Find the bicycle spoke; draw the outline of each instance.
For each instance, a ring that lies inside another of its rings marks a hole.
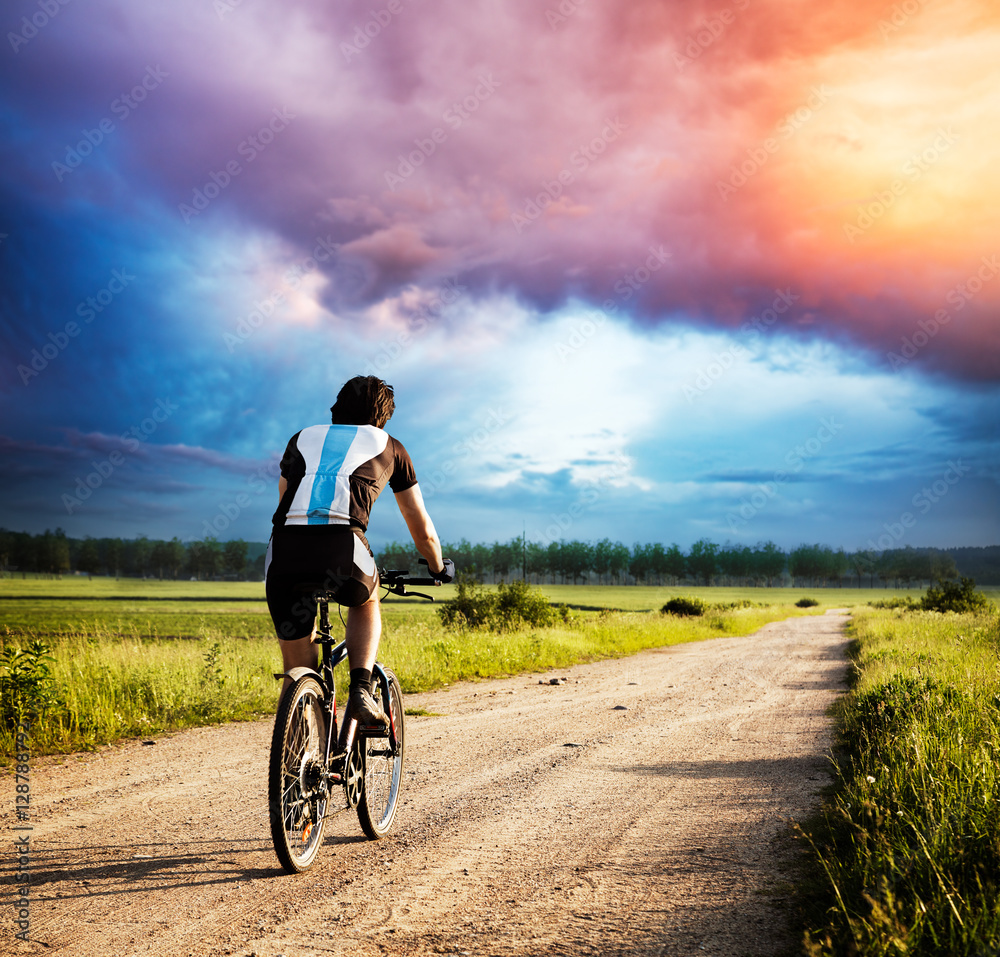
[[[386,671],[389,682],[388,711],[395,733],[396,742],[394,748],[387,737],[380,735],[365,738],[363,742],[364,756],[364,789],[358,809],[360,823],[366,834],[373,839],[380,837],[390,829],[394,820],[401,778],[404,751],[402,698],[399,690],[398,681],[392,673]]]
[[[320,846],[328,799],[322,773],[322,747],[324,739],[325,721],[322,689],[314,677],[307,676],[298,680],[285,694],[278,709],[273,736],[269,780],[269,796],[272,836],[277,854],[286,870],[293,872],[304,870],[312,863]]]

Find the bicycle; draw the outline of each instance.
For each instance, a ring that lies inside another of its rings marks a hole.
[[[322,646],[322,662],[318,671],[304,667],[292,668],[287,674],[293,682],[283,694],[276,715],[269,760],[268,793],[271,834],[277,855],[286,872],[299,873],[310,867],[317,856],[337,785],[343,785],[348,808],[356,809],[362,829],[369,839],[375,840],[389,832],[395,818],[404,758],[404,712],[398,679],[392,671],[377,661],[373,667],[371,693],[380,698],[389,726],[359,727],[356,719],[346,713],[338,734],[334,668],[347,657],[346,643],[331,636],[328,605],[335,598],[327,587],[304,584],[301,590],[314,594],[320,618],[315,642]],[[405,570],[379,570],[380,585],[389,593],[435,600],[432,596],[406,590],[407,585],[436,586],[442,583],[433,578],[411,578]]]

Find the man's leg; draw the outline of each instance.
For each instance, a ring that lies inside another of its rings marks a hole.
[[[316,647],[313,643],[315,628],[313,634],[300,639],[292,640],[278,640],[281,647],[283,669],[286,673],[293,668],[298,667],[308,667],[316,670],[318,663]],[[281,695],[291,685],[291,681],[286,675],[282,684]]]
[[[351,673],[350,703],[352,711],[363,725],[385,724],[386,719],[380,702],[370,694],[371,669],[375,662],[381,633],[380,605],[377,595],[373,596],[362,605],[349,608],[346,629],[346,643]]]
[[[362,668],[370,671],[376,659],[381,630],[380,604],[377,595],[373,595],[365,604],[348,609],[346,628],[346,645],[351,670]]]

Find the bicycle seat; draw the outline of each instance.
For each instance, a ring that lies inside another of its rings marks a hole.
[[[293,587],[295,591],[302,594],[307,594],[317,601],[323,601],[336,603],[336,589],[332,588],[328,582],[300,582]]]

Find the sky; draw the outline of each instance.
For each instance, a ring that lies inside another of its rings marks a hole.
[[[266,541],[277,496],[277,462],[291,434],[325,420],[339,386],[354,374],[376,374],[395,386],[397,410],[387,429],[409,449],[430,512],[444,541],[603,539],[638,542],[822,543],[846,549],[997,544],[1000,401],[1000,12],[989,0],[906,0],[891,4],[829,0],[632,0],[501,0],[485,5],[446,0],[176,0],[169,4],[104,0],[11,0],[0,15],[0,381],[1,527],[35,533],[60,526],[69,535]],[[406,537],[399,511],[386,501],[372,511],[372,545]]]

